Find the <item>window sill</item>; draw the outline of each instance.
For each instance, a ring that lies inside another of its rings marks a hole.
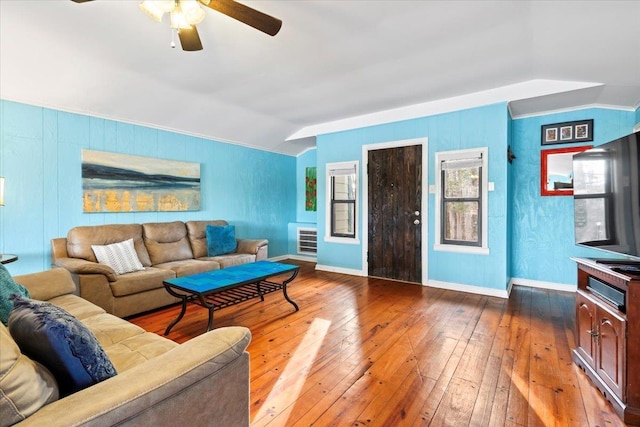
[[[330,236],[325,236],[324,239],[325,242],[332,243],[348,244],[359,245],[360,243],[359,239],[355,238],[336,237]]]
[[[460,245],[440,244],[434,244],[434,251],[449,252],[461,253],[483,255],[490,255],[490,250],[486,247],[480,247]]]

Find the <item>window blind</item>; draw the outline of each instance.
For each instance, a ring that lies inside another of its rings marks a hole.
[[[482,156],[477,158],[472,158],[449,160],[443,160],[441,163],[441,169],[443,170],[466,169],[476,167],[482,167],[483,163]]]
[[[354,175],[356,172],[355,164],[353,167],[347,168],[329,169],[329,174],[332,176],[337,176]]]

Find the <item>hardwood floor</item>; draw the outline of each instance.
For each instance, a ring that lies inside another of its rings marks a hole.
[[[264,302],[257,299],[215,312],[214,327],[242,325],[252,330],[253,338],[248,350],[251,356],[251,414],[252,426],[482,426],[625,426],[572,360],[574,312],[574,294],[515,286],[508,300],[395,282],[316,271],[312,263],[286,261],[301,265],[300,275],[289,285],[288,294],[300,307],[299,313],[278,293],[267,295]],[[191,303],[184,319],[175,326],[169,337],[179,343],[203,333],[206,324],[206,310]],[[179,310],[176,306],[128,319],[148,330],[162,334],[169,321],[176,317]]]

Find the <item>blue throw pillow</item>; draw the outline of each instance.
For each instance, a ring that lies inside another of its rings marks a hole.
[[[30,297],[28,290],[23,286],[15,281],[4,265],[0,264],[0,320],[5,326],[8,325],[8,321],[9,315],[13,307],[13,303],[10,298],[14,293],[26,297]]]
[[[209,257],[212,257],[235,252],[237,247],[237,242],[235,236],[235,226],[231,225],[221,226],[211,225],[207,225],[206,228],[207,252]]]
[[[14,307],[9,317],[9,332],[23,353],[46,367],[56,379],[62,397],[73,393],[116,375],[116,370],[101,346],[90,330],[67,311],[48,302],[26,299],[18,295],[12,297]]]

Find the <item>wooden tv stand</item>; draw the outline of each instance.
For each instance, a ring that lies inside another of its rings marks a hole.
[[[636,366],[640,360],[640,275],[615,271],[616,264],[608,265],[604,261],[582,258],[571,258],[578,264],[578,287],[576,297],[576,322],[575,335],[576,347],[573,351],[573,360],[586,374],[603,395],[612,405],[615,411],[626,424],[640,425],[640,369]]]

